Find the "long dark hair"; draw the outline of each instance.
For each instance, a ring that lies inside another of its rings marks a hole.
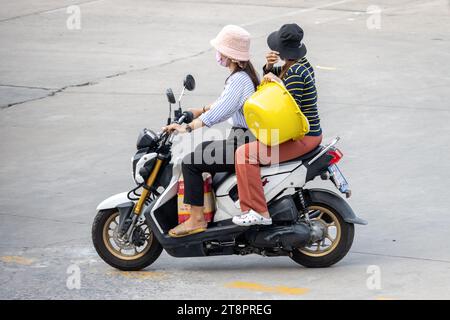
[[[282,67],[279,78],[282,79],[292,65],[293,65],[300,60],[286,60],[285,64]]]
[[[231,72],[230,76],[237,72],[242,71],[246,72],[247,74],[250,78],[254,86],[255,90],[260,83],[259,77],[255,69],[250,61],[232,61],[236,63],[236,67],[232,73]]]

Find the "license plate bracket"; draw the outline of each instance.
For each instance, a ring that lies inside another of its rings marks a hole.
[[[346,179],[336,164],[334,164],[330,166],[329,165],[328,170],[329,174],[332,181],[335,185],[338,190],[342,193],[345,193],[347,197],[349,197],[351,193],[350,188],[349,190],[349,185]]]

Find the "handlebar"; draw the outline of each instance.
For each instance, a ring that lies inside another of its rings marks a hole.
[[[193,113],[189,111],[185,111],[182,115],[176,122],[177,124],[190,123],[194,118]],[[172,141],[174,136],[173,133],[170,133],[166,131],[161,133],[160,137],[164,145],[169,140],[171,143]]]
[[[186,112],[183,112],[182,116],[178,119],[177,123],[179,124],[186,123],[191,123],[194,118],[193,113],[189,111],[184,111]]]

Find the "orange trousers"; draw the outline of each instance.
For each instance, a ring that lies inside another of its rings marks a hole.
[[[291,160],[296,158],[311,151],[321,143],[322,139],[322,135],[318,136],[306,136],[300,140],[295,141],[291,140],[274,147],[267,146],[257,141],[252,142],[241,146],[236,150],[235,157],[235,165],[240,203],[241,211],[245,212],[251,209],[259,213],[268,211],[266,200],[260,174],[260,165],[271,165]]]

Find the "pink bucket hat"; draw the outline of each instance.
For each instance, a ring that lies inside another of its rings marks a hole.
[[[250,47],[250,34],[244,29],[238,26],[234,25],[227,25],[221,30],[215,38],[210,41],[210,44],[218,51],[224,55],[234,60],[241,61],[246,61],[250,60],[250,55],[249,51]]]

